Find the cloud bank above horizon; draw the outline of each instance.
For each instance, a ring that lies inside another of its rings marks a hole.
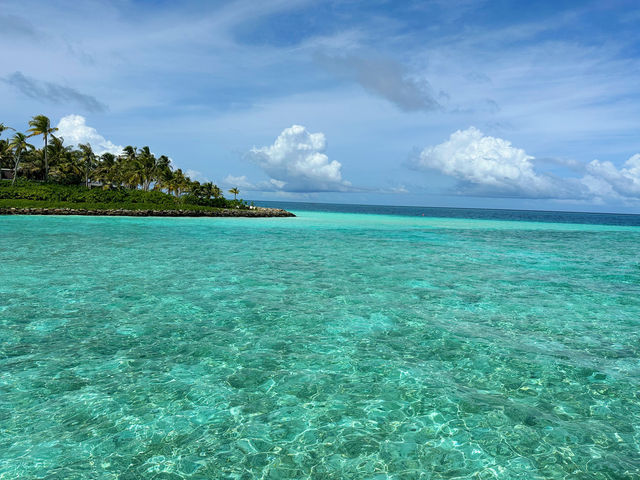
[[[527,154],[524,150],[513,146],[508,140],[485,135],[478,129],[473,126],[465,130],[459,130],[451,134],[448,140],[436,145],[425,148],[410,163],[411,168],[428,171],[434,170],[458,180],[456,193],[478,196],[489,196],[514,198],[590,200],[600,203],[608,199],[635,201],[640,200],[640,154],[635,154],[624,163],[622,168],[617,168],[613,163],[594,160],[584,165],[571,161],[572,169],[585,172],[582,177],[570,177],[560,178],[545,172],[537,171],[533,162],[535,157]]]

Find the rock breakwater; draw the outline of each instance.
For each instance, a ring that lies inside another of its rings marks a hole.
[[[121,216],[144,217],[296,217],[293,213],[280,209],[257,207],[249,209],[218,209],[209,211],[191,210],[141,210],[119,209],[82,209],[60,208],[24,208],[6,207],[0,209],[0,215],[72,215],[95,216]]]

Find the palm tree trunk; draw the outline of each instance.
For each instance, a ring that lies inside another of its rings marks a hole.
[[[20,161],[20,154],[19,152],[15,160],[14,173],[12,181],[12,186],[13,184],[14,186],[17,175],[17,172]]]
[[[48,151],[47,153],[48,147],[47,149],[48,143],[48,137],[46,132],[44,136],[45,144],[44,151],[45,171],[45,182],[48,181],[49,166],[48,165]]]

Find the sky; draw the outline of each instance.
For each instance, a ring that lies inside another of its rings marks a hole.
[[[459,0],[352,0],[172,1],[162,0],[66,1],[0,0],[0,123],[25,131],[32,115],[47,114],[67,144],[90,142],[96,152],[118,152],[123,145],[150,146],[153,153],[167,155],[194,179],[214,182],[226,189],[238,186],[244,199],[404,205],[560,210],[640,213],[640,3],[636,0],[579,1]]]

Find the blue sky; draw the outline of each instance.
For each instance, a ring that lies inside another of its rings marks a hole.
[[[374,1],[311,2],[306,0],[173,2],[165,1],[51,2],[3,0],[0,5],[0,121],[23,130],[34,114],[47,114],[68,143],[90,141],[96,150],[115,150],[130,143],[166,155],[195,178],[211,180],[227,188],[238,185],[244,198],[384,204],[640,212],[640,4],[636,1]]]

